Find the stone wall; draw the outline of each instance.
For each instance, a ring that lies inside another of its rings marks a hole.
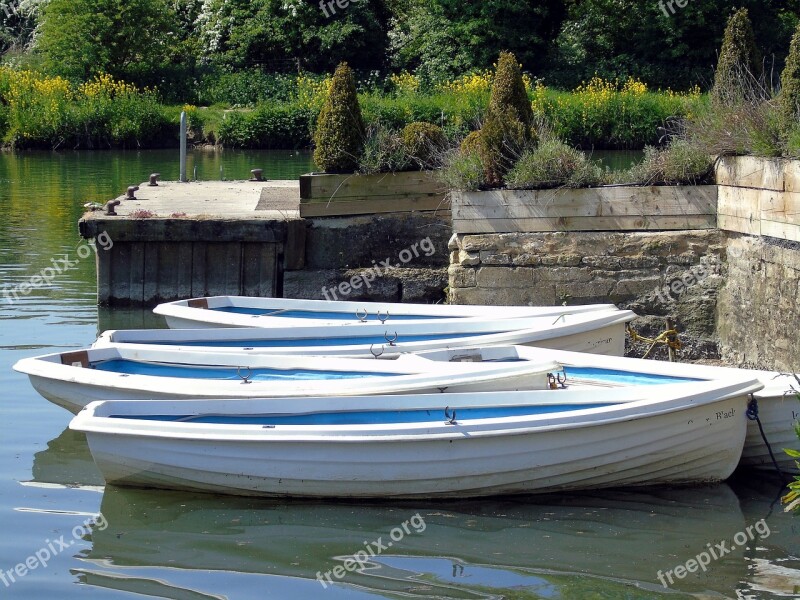
[[[365,216],[318,218],[306,219],[305,262],[302,268],[283,272],[283,296],[289,298],[435,303],[445,301],[445,291],[447,287],[448,245],[451,229],[449,216],[440,216],[426,212],[415,212]]]
[[[663,331],[666,317],[674,317],[684,345],[683,358],[717,357],[716,320],[717,295],[725,276],[725,235],[717,230],[694,230],[689,231],[612,233],[608,232],[573,232],[454,235],[450,241],[449,296],[452,303],[544,306],[562,304],[612,303],[635,311],[641,317],[633,324],[641,334],[652,336]],[[629,354],[640,355],[646,347],[641,343],[630,348]]]
[[[800,371],[800,243],[766,237],[727,233],[726,249],[728,258],[727,279],[719,294],[719,317],[718,332],[721,355],[725,361],[735,365],[772,370]]]

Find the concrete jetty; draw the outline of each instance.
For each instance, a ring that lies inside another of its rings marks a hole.
[[[267,296],[281,296],[283,269],[303,269],[305,249],[305,224],[299,217],[299,183],[294,181],[212,181],[184,183],[168,181],[151,187],[144,181],[134,193],[136,199],[128,199],[127,194],[116,198],[115,215],[108,215],[104,209],[86,213],[78,225],[83,237],[97,240],[98,303],[102,305],[144,305],[193,296],[232,294]]]

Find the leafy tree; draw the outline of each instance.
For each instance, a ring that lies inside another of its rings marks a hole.
[[[563,0],[546,0],[538,2],[527,0],[484,0],[480,2],[467,2],[452,0],[409,0],[402,13],[395,15],[391,34],[394,65],[415,71],[424,79],[435,81],[450,78],[470,70],[490,68],[500,51],[507,50],[513,52],[528,70],[538,70],[544,65],[551,41],[557,34],[565,13]]]
[[[0,0],[0,54],[9,53],[19,54],[27,48],[36,26],[41,0]]]
[[[36,49],[42,55],[44,67],[50,72],[74,79],[85,80],[98,73],[105,72],[117,77],[140,83],[159,70],[172,52],[177,26],[174,11],[166,0],[52,0],[44,7]]]
[[[352,0],[346,8],[339,8],[335,2],[322,9],[318,2],[302,2],[298,0],[208,0],[199,18],[206,60],[219,61],[235,69],[258,66],[274,70],[300,67],[317,72],[331,70],[341,61],[346,61],[358,69],[375,69],[382,67],[388,41],[386,35],[389,12],[382,0]]]
[[[682,8],[667,0],[661,3],[635,0],[565,0],[569,12],[555,43],[556,47],[546,71],[548,84],[571,88],[597,74],[606,79],[637,77],[653,88],[686,89],[696,84],[706,88],[710,87],[728,15],[739,5],[751,9],[756,39],[764,56],[779,69],[787,50],[790,38],[797,24],[799,3],[795,0],[693,0]]]

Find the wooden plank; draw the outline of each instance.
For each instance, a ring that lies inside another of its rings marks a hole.
[[[162,265],[162,258],[169,255],[171,253],[162,251],[162,248],[172,244],[161,242],[150,242],[144,244],[143,278],[142,291],[142,301],[145,303],[151,303],[159,297],[159,288],[161,285],[161,279],[165,274],[170,278],[174,270],[174,265]],[[164,297],[171,298],[174,291]]]
[[[277,251],[277,244],[268,244],[246,243],[242,245],[242,294],[247,296],[268,297],[274,297],[276,289]]]
[[[111,282],[113,247],[108,250],[100,248],[96,251],[97,301],[99,305],[107,305],[112,295],[112,282]]]
[[[178,299],[187,298],[192,296],[192,269],[193,265],[192,256],[192,242],[178,242],[174,244],[177,261],[177,278],[176,291]]]
[[[718,214],[717,219],[717,227],[722,230],[754,235],[761,235],[761,219],[751,220],[747,218],[723,214]]]
[[[788,162],[781,159],[774,159],[744,156],[736,157],[722,157],[718,162],[716,168],[716,181],[718,185],[763,189],[782,191],[786,190],[785,171]]]
[[[191,297],[201,297],[207,295],[206,272],[206,262],[207,242],[194,242],[192,245],[192,264]]]
[[[130,268],[129,291],[128,300],[134,304],[140,304],[143,302],[144,282],[145,243],[141,242],[130,242],[128,245],[130,249]]]
[[[131,253],[130,244],[117,242],[110,251],[111,255],[110,259],[111,263],[110,270],[110,293],[109,298],[111,303],[118,301],[127,301],[130,297],[130,276],[131,264],[130,266]]]
[[[241,293],[241,244],[226,242],[219,243],[208,243],[206,247],[206,295],[212,296],[219,295],[237,295]]]
[[[327,203],[309,203],[300,205],[300,218],[386,213],[434,211],[444,214],[449,210],[449,205],[445,197],[429,197],[421,198],[404,198],[376,199],[353,201],[340,201]]]
[[[152,243],[148,245],[154,249],[146,255],[145,274],[153,280],[146,282],[144,294],[145,302],[151,302],[155,300],[161,301],[179,298],[177,290],[179,271],[179,258],[175,248],[177,244],[170,242]],[[156,267],[154,274],[152,271],[151,260]]]
[[[453,218],[454,233],[499,233],[532,232],[584,231],[643,231],[701,229],[713,229],[717,227],[715,215],[663,216],[654,216],[579,217],[547,218],[460,220]]]
[[[800,242],[800,225],[783,222],[778,222],[762,219],[760,225],[761,235],[791,241]]]
[[[786,192],[776,192],[764,191],[759,194],[760,200],[761,216],[762,220],[767,220],[792,224],[800,224],[800,193]]]
[[[437,180],[431,172],[400,172],[370,175],[350,174],[310,174],[300,176],[300,188],[301,202],[312,200],[335,201],[342,199],[360,199],[381,196],[401,197],[425,194],[432,195],[443,195],[446,191],[445,186]]]

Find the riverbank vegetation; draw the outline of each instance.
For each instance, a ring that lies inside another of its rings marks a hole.
[[[410,123],[425,122],[439,126],[453,145],[485,123],[497,57],[503,49],[513,52],[521,68],[526,95],[537,118],[546,122],[555,139],[582,150],[639,148],[664,143],[674,126],[700,114],[714,79],[714,69],[727,18],[734,6],[756,7],[753,40],[770,73],[783,69],[800,8],[800,2],[771,0],[697,0],[671,13],[658,4],[627,0],[548,0],[538,3],[492,0],[467,5],[449,0],[351,0],[346,7],[322,10],[317,3],[286,0],[118,0],[0,0],[0,50],[4,66],[0,88],[0,134],[4,143],[19,148],[152,146],[176,144],[179,110],[188,108],[194,143],[253,148],[309,148],[337,64],[346,60],[352,68],[366,132],[398,133]],[[92,98],[82,88],[110,81]],[[11,92],[27,80],[24,98]],[[778,83],[764,80],[761,84],[771,90]]]

